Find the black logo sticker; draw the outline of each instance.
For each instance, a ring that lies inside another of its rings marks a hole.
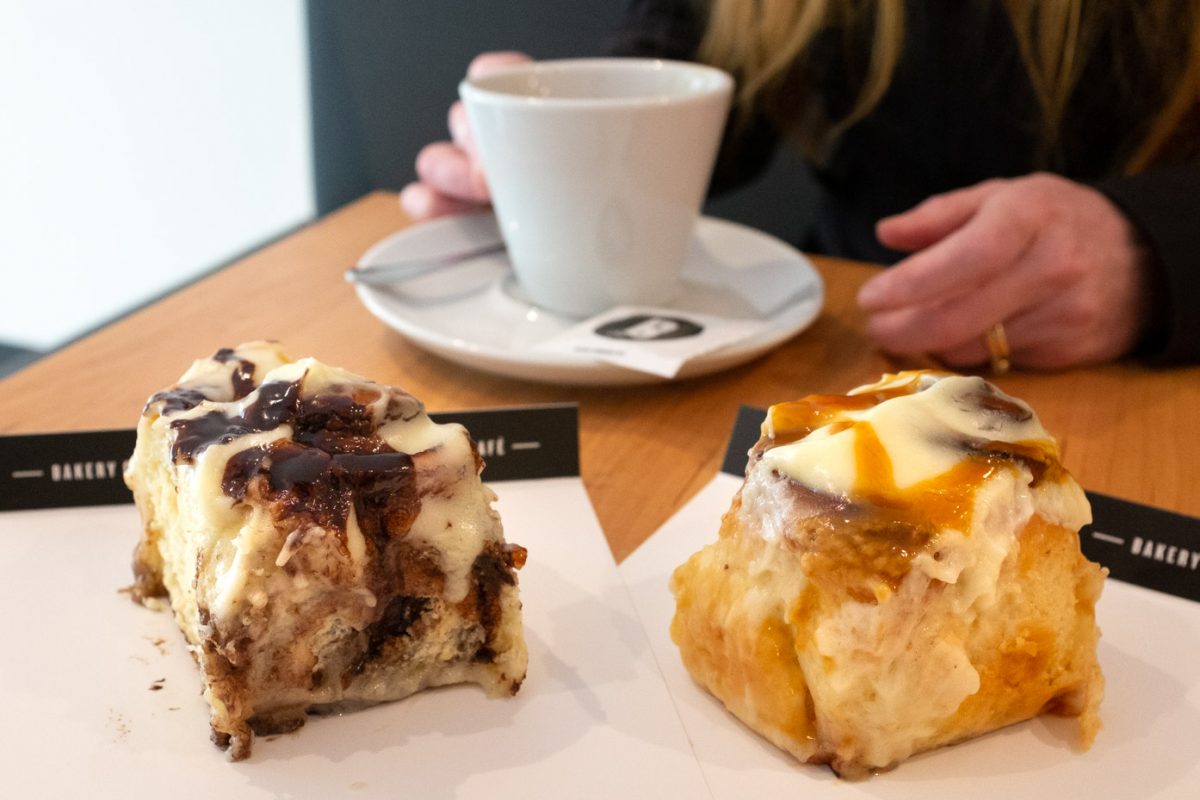
[[[655,341],[684,338],[696,336],[703,332],[704,328],[695,322],[681,317],[640,314],[610,321],[595,329],[597,335],[615,339],[639,341]]]

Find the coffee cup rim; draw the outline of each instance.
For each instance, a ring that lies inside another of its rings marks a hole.
[[[560,108],[620,108],[685,104],[707,101],[715,96],[728,95],[732,92],[734,78],[719,68],[693,62],[667,59],[630,57],[600,57],[554,59],[506,65],[478,76],[467,76],[458,86],[460,97],[471,102],[500,106]],[[582,97],[540,96],[503,91],[488,86],[516,75],[562,72],[579,72],[599,69],[635,72],[668,70],[691,73],[708,79],[709,83],[693,91],[612,97]]]

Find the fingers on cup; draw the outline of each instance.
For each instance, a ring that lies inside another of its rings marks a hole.
[[[454,102],[448,111],[448,127],[453,144],[461,149],[467,156],[473,169],[482,175],[481,160],[476,141],[470,126],[468,114],[464,103],[460,100]]]
[[[516,51],[497,51],[495,52],[486,52],[478,55],[470,62],[467,72],[468,77],[473,77],[484,74],[509,65],[528,62],[532,60],[529,55]]]
[[[490,199],[486,181],[478,164],[466,151],[451,142],[435,142],[423,148],[417,156],[416,171],[421,182],[441,193],[457,200],[478,204],[487,204]]]
[[[411,183],[400,192],[399,202],[402,208],[409,217],[415,221],[422,221],[444,216],[473,212],[480,210],[480,204],[462,201],[445,195],[422,183]]]

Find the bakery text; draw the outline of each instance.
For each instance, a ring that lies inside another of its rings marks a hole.
[[[1195,571],[1200,565],[1200,550],[1193,550],[1136,536],[1132,539],[1131,548],[1133,555],[1146,558]]]
[[[51,465],[50,474],[51,480],[55,482],[100,480],[116,478],[120,473],[121,463],[115,460],[98,460],[77,462],[55,463]]]

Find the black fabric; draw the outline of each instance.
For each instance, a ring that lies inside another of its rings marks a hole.
[[[610,38],[606,50],[612,56],[653,57],[678,60],[694,60],[703,34],[703,23],[694,0],[657,0],[653,2],[636,1],[631,3],[622,27]],[[756,114],[749,124],[738,124],[735,114],[730,116],[710,185],[710,194],[720,194],[742,185],[759,176],[770,161],[777,144],[778,135],[765,117]]]
[[[817,252],[890,264],[901,256],[881,246],[873,231],[879,218],[906,210],[927,197],[997,177],[1013,177],[1044,169],[1099,187],[1126,213],[1148,242],[1155,260],[1152,273],[1159,282],[1153,314],[1162,334],[1151,345],[1153,359],[1165,363],[1200,362],[1200,287],[1200,162],[1182,163],[1132,177],[1120,177],[1120,167],[1162,100],[1136,69],[1112,70],[1111,61],[1127,56],[1120,43],[1122,25],[1117,23],[1083,75],[1066,115],[1058,145],[1048,152],[1041,145],[1039,110],[1007,17],[1000,3],[963,0],[931,0],[907,4],[905,47],[889,89],[871,114],[840,136],[814,169],[824,193],[807,247]],[[694,59],[703,29],[699,4],[688,0],[633,0],[623,28],[608,48],[615,54]],[[780,138],[768,119],[759,114],[748,128],[729,128],[714,178],[714,192],[757,176]],[[835,115],[857,96],[859,71],[844,58],[830,58],[830,67],[816,78],[820,101]],[[1112,73],[1121,72],[1123,84],[1117,86]]]
[[[1146,352],[1157,363],[1179,363],[1200,361],[1200,163],[1190,163],[1155,169],[1136,175],[1102,180],[1095,185],[1131,218],[1151,251],[1160,283],[1155,294],[1155,340],[1147,343]]]

